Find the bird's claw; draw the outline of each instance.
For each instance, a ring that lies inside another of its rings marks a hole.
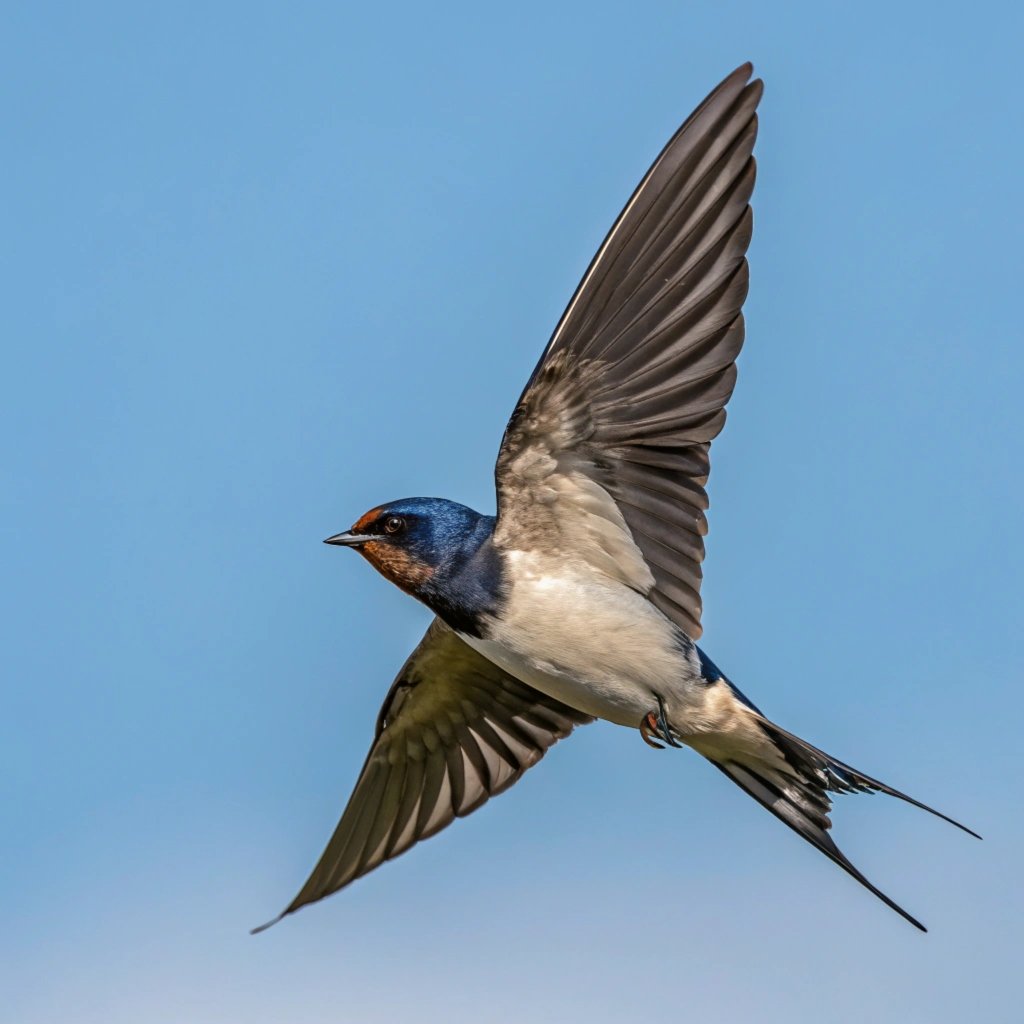
[[[651,747],[660,750],[664,749],[664,745],[654,740],[651,736],[660,735],[657,719],[654,712],[649,712],[641,721],[639,727],[641,736],[645,743]]]
[[[656,695],[658,706],[658,712],[650,711],[641,721],[639,727],[642,739],[650,746],[656,749],[664,749],[664,744],[678,748],[682,745],[677,742],[667,721],[664,703],[660,695]],[[654,737],[664,742],[657,742]]]

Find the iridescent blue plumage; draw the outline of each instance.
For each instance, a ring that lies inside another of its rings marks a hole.
[[[446,499],[427,497],[412,497],[385,503],[362,516],[351,532],[353,536],[371,535],[376,539],[359,544],[358,550],[381,572],[407,592],[421,600],[456,631],[472,636],[479,636],[483,615],[499,615],[503,591],[503,570],[501,558],[493,543],[495,517],[483,515],[468,507]]]

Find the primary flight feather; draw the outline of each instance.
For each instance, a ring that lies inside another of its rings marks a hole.
[[[441,498],[411,498],[379,505],[326,543],[354,547],[387,578],[431,608],[437,616],[395,679],[379,715],[374,740],[342,818],[309,879],[279,918],[339,890],[509,787],[575,726],[600,718],[638,730],[650,746],[690,746],[912,924],[924,927],[861,875],[829,836],[831,793],[883,792],[939,813],[813,747],[770,721],[698,648],[710,443],[723,426],[745,332],[741,308],[746,295],[758,103],[763,89],[747,63],[726,78],[675,133],[642,180],[585,273],[511,416],[496,462],[497,517],[487,516]]]

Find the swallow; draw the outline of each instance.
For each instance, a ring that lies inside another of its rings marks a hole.
[[[710,444],[723,427],[744,334],[743,304],[747,291],[757,109],[764,87],[748,62],[726,78],[672,136],[619,215],[574,293],[509,420],[496,461],[497,515],[490,516],[441,498],[407,498],[377,506],[325,543],[355,550],[386,578],[428,607],[436,616],[385,696],[368,755],[335,832],[301,891],[276,919],[338,891],[506,790],[575,728],[599,718],[634,730],[653,748],[689,746],[915,927],[925,926],[867,880],[829,836],[832,794],[880,792],[902,799],[976,836],[962,824],[825,753],[775,724],[698,647]]]

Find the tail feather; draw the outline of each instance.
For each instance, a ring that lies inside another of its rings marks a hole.
[[[865,793],[880,792],[899,799],[927,812],[980,840],[981,836],[966,826],[934,808],[831,757],[819,749],[780,727],[762,716],[761,727],[778,748],[791,766],[799,773],[805,773],[809,767],[818,777],[824,777],[826,791],[838,793]]]
[[[928,931],[925,926],[867,879],[840,850],[827,831],[830,825],[827,815],[813,814],[804,806],[804,802],[794,796],[789,785],[784,789],[750,768],[733,762],[711,762],[763,806],[810,843],[911,924],[923,932]]]
[[[721,747],[702,751],[708,759],[742,789],[850,875],[888,906],[921,931],[927,931],[925,926],[870,882],[841,851],[829,834],[831,804],[830,793],[864,793],[881,792],[900,799],[928,812],[980,839],[977,833],[935,809],[833,758],[767,719],[730,684],[733,694],[743,706],[742,713],[751,716],[768,742],[763,744],[763,753],[754,754],[748,743],[730,758]]]

